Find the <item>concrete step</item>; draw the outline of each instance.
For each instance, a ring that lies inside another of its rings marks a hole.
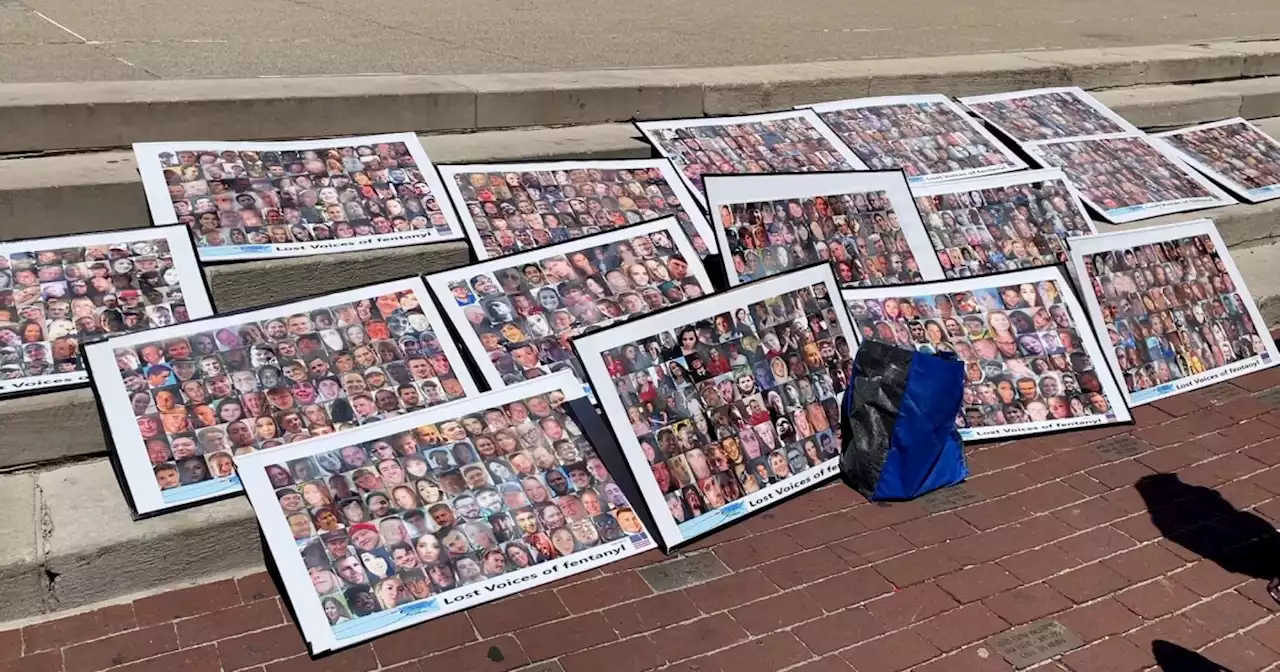
[[[424,131],[474,130],[743,113],[835,99],[927,91],[963,95],[1072,84],[1092,88],[1181,83],[1280,75],[1280,44],[1273,41],[1226,41],[1192,45],[1165,45],[1096,50],[1036,51],[921,58],[711,68],[620,70],[487,75],[322,77],[220,80],[217,86],[196,80],[0,85],[0,153],[118,147],[141,141],[204,138],[267,139],[385,132],[389,129]]]

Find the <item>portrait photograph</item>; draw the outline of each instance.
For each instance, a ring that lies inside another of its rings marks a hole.
[[[670,162],[664,159],[627,159],[619,160],[545,162],[510,164],[444,165],[439,168],[475,252],[481,260],[507,256],[669,216],[676,218],[701,258],[714,253],[715,240],[705,216]]]
[[[0,397],[14,397],[84,385],[89,381],[81,349],[88,343],[133,332],[179,324],[213,315],[214,309],[189,232],[182,226],[166,226],[23,240],[0,243]]]
[[[674,217],[622,228],[556,245],[431,275],[424,278],[492,390],[566,369],[582,380],[587,380],[570,344],[574,337],[711,294],[714,288],[697,254]]]
[[[421,409],[472,396],[479,392],[419,277],[388,282],[266,308],[255,309],[122,336],[83,348],[97,398],[107,423],[108,439],[136,517],[239,492],[240,486],[232,467],[232,457],[355,428]]]
[[[1280,198],[1280,143],[1252,123],[1242,118],[1235,118],[1152,135],[1153,141],[1171,149],[1184,161],[1246,201],[1253,203]]]
[[[1078,87],[1057,87],[960,98],[960,103],[992,125],[1013,141],[1019,143],[1040,141],[1098,137],[1139,132],[1138,128],[1084,90]]]
[[[1077,275],[1088,288],[1084,298],[1106,350],[1107,359],[1122,378],[1129,404],[1136,406],[1275,366],[1278,359],[1277,347],[1214,222],[1204,219],[1182,223],[1107,234],[1071,241],[1071,258]]]
[[[636,122],[636,126],[661,155],[672,162],[695,197],[705,206],[706,200],[702,177],[709,174],[757,174],[813,172],[843,172],[867,169],[865,165],[811,109],[743,116]]]
[[[1235,200],[1220,188],[1196,172],[1168,149],[1155,143],[1143,134],[1090,139],[1042,142],[1023,145],[1029,155],[1044,168],[1060,168],[1085,202],[1110,223],[1125,223],[1162,215],[1233,204]]]
[[[1022,160],[947,96],[935,94],[868,98],[828,102],[810,106],[870,170],[902,170],[912,185],[983,176],[1019,170],[1028,167]]]
[[[576,399],[592,414],[579,382],[567,371],[437,408],[417,411],[382,423],[272,451],[237,456],[236,463],[293,611],[313,654],[340,648],[612,563],[653,546],[642,522],[569,408]]]
[[[1096,229],[1077,193],[1060,169],[1045,169],[913,187],[916,205],[928,231],[928,239],[946,278],[973,277],[1006,271],[1068,263],[1067,239],[1096,234]]]
[[[839,302],[838,287],[830,264],[817,264],[738,287],[612,328],[581,336],[573,341],[607,420],[616,437],[657,529],[652,529],[664,551],[725,526],[772,503],[799,494],[838,473],[840,401],[847,385],[853,354],[852,324]]]
[[[415,133],[394,134],[283,142],[218,142],[136,143],[133,148],[154,224],[183,224],[193,232],[202,262],[214,262],[289,257],[394,247],[461,239],[464,235],[431,162]]]
[[[874,171],[773,175],[711,175],[705,182],[722,258],[731,285],[742,284],[820,262],[833,263],[839,283],[845,286],[890,285],[943,277],[902,171]]]
[[[1082,307],[1059,265],[980,277],[919,284],[906,287],[844,290],[843,297],[857,329],[859,341],[872,340],[928,354],[951,353],[964,364],[965,386],[956,425],[963,440],[1001,439],[1131,421],[1129,410]]]

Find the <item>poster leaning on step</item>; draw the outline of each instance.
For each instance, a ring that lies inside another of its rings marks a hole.
[[[313,654],[339,648],[600,567],[653,546],[622,487],[596,451],[602,427],[579,382],[566,371],[486,394],[393,418],[378,424],[276,450],[237,456],[236,463],[299,624]]]

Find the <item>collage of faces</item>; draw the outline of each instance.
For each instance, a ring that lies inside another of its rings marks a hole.
[[[1105,211],[1192,199],[1209,199],[1217,196],[1185,166],[1169,158],[1143,137],[1131,136],[1038,144],[1028,148],[1043,164],[1063,169],[1084,200]]]
[[[702,281],[690,272],[689,263],[680,253],[669,231],[662,230],[611,243],[588,247],[566,254],[560,254],[449,283],[452,296],[506,385],[565,369],[572,370],[580,380],[587,380],[569,342],[574,336],[704,295]]]
[[[863,338],[916,349],[923,353],[952,352],[964,363],[966,383],[959,426],[966,429],[1041,422],[1112,413],[1096,364],[1085,349],[1079,331],[1062,299],[1062,290],[1054,280],[931,295],[849,300],[848,308]]]
[[[749,282],[821,261],[834,263],[838,280],[845,285],[887,285],[915,281],[921,278],[919,267],[886,191],[872,191],[863,193],[849,193],[722,206],[718,214],[735,270],[741,282]]]
[[[1063,263],[1067,259],[1065,238],[1094,234],[1093,226],[1076,205],[1075,196],[1062,179],[1048,179],[970,190],[963,190],[916,197],[916,203],[946,277],[950,278],[978,276],[997,272]]]
[[[85,370],[80,358],[80,344],[89,340],[189,321],[179,272],[175,267],[167,238],[115,244],[47,249],[0,254],[0,381]],[[203,293],[204,286],[185,289]]]
[[[414,291],[400,291],[357,301],[113,350],[158,487],[166,490],[232,475],[232,455],[274,447],[465,397],[465,392]]]
[[[680,127],[664,126],[646,129],[642,128],[662,153],[677,166],[696,190],[704,194],[702,176],[706,174],[747,174],[850,171],[860,168],[846,157],[847,147],[837,147],[820,132],[808,116],[796,116],[761,121],[757,120]]]
[[[1019,142],[1085,137],[1132,132],[1134,128],[1116,121],[1092,106],[1084,97],[1093,98],[1088,94],[1074,89],[1043,92],[1027,92],[1031,95],[1008,97],[987,97],[977,100],[961,99],[967,107]]]
[[[676,523],[686,522],[818,465],[840,452],[838,395],[846,387],[851,359],[850,342],[842,330],[826,284],[820,283],[758,302],[744,304],[729,312],[609,350],[603,356],[631,425]]]
[[[709,251],[685,209],[686,205],[696,210],[696,204],[684,204],[660,168],[636,166],[631,168],[569,168],[561,170],[522,170],[518,172],[453,172],[453,179],[488,257],[498,257],[543,247],[573,239],[667,216],[675,216],[701,255]]]
[[[1280,185],[1280,143],[1245,121],[1239,120],[1232,123],[1215,124],[1157,136],[1202,166],[1248,191],[1260,190]]]
[[[177,222],[189,225],[201,247],[284,244],[349,239],[390,233],[429,230],[444,234],[452,233],[442,204],[431,190],[419,164],[404,141],[310,149],[251,151],[200,149],[160,152],[160,159]]]
[[[643,532],[642,523],[573,420],[563,411],[564,394],[552,392],[334,451],[266,466],[266,473],[331,626],[519,570]]]
[[[1127,390],[1136,392],[1210,371],[1266,352],[1260,332],[1210,236],[1200,235],[1159,243],[1145,245],[1084,257],[1084,264],[1099,305]]]
[[[980,174],[1014,169],[1019,167],[966,117],[960,115],[948,101],[922,101],[836,109],[819,109],[818,114],[871,170],[903,170],[909,179],[932,175],[960,173]]]

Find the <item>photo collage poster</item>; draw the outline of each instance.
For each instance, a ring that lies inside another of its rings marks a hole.
[[[1042,266],[1061,264],[1068,262],[1067,239],[1096,234],[1094,225],[1074,188],[1059,169],[1044,169],[920,186],[913,189],[916,205],[928,231],[928,236],[946,278],[969,277]]]
[[[212,315],[214,308],[188,231],[183,226],[166,226],[23,240],[0,243],[0,397],[18,396],[84,384],[89,380],[82,356],[82,347],[89,342],[137,331],[183,323]]]
[[[743,116],[636,122],[636,126],[661,155],[672,162],[691,191],[702,205],[706,203],[702,176],[712,174],[742,174],[820,172],[845,172],[867,168],[831,129],[827,128],[812,110],[800,110]]]
[[[1252,123],[1242,118],[1234,118],[1152,135],[1155,139],[1171,149],[1186,162],[1248,202],[1256,203],[1280,197],[1280,143]]]
[[[301,629],[313,653],[336,649],[606,565],[653,546],[638,515],[598,454],[593,441],[567,411],[576,400],[592,413],[580,383],[567,371],[456,402],[393,418],[385,422],[275,450],[238,456],[236,463]]]
[[[708,175],[705,183],[721,255],[730,285],[737,285],[824,261],[830,261],[842,286],[899,284],[926,279],[941,279],[943,275],[901,170],[834,173],[732,176]]]
[[[276,306],[234,313],[114,338],[84,347],[96,395],[106,421],[113,455],[136,517],[241,491],[231,457],[380,421],[403,413],[474,395],[479,392],[420,278],[411,278],[368,286]]]
[[[956,420],[962,440],[996,439],[1128,422],[1131,416],[1085,313],[1059,265],[980,277],[896,287],[844,290],[843,295],[861,340],[874,340],[926,353],[953,352],[965,366],[964,405]]]
[[[195,235],[201,260],[210,262],[274,258],[385,248],[460,239],[464,236],[432,164],[415,133],[393,134],[282,142],[220,142],[136,143],[133,148],[154,224],[186,224]]]
[[[1042,141],[1100,137],[1138,133],[1139,129],[1089,93],[1078,87],[1055,87],[959,98],[959,102],[993,126],[1016,143],[1023,144]]]
[[[912,185],[975,177],[1020,170],[1028,167],[1013,151],[1006,147],[947,96],[935,94],[867,98],[830,102],[809,106],[871,170],[902,170]]]
[[[625,227],[572,241],[435,274],[424,278],[492,390],[566,369],[583,381],[587,380],[569,342],[576,336],[710,294],[715,289],[694,249],[674,217]]]
[[[656,526],[652,529],[664,551],[727,525],[767,505],[799,494],[838,473],[840,403],[852,362],[853,332],[830,265],[819,264],[761,280],[575,339],[574,346]]]
[[[1108,362],[1120,373],[1129,403],[1136,406],[1274,366],[1280,357],[1260,313],[1213,221],[1196,221],[1115,233],[1071,241],[1071,254],[1077,277],[1089,288],[1084,299],[1101,333],[1105,329]]]
[[[704,215],[670,162],[663,159],[544,162],[508,164],[440,165],[444,182],[457,207],[473,249],[481,260],[505,256],[668,216],[676,217],[701,257],[714,253],[714,237]]]

